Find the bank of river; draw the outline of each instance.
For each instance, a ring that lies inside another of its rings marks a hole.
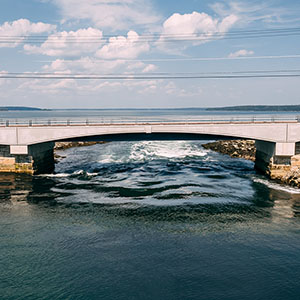
[[[224,141],[220,141],[212,142],[202,145],[205,149],[209,149],[220,153],[228,155],[234,158],[241,158],[253,161],[255,161],[256,148],[255,147],[255,142],[251,140],[228,140]],[[300,188],[300,169],[296,168],[292,170],[286,170],[284,165],[281,172],[277,174],[277,175],[274,179],[275,181],[295,187]],[[268,176],[268,172],[266,175]]]
[[[241,158],[253,161],[255,161],[255,156],[256,152],[255,143],[253,140],[228,140],[224,141],[220,140],[222,141],[217,141],[204,144],[203,145],[204,149],[209,149],[220,153],[228,155],[234,158]]]

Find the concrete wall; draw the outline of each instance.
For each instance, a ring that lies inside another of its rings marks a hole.
[[[154,124],[126,124],[74,126],[48,126],[0,127],[0,144],[7,145],[27,145],[38,144],[46,142],[64,140],[82,137],[87,137],[107,135],[138,134],[163,133],[169,134],[173,133],[207,135],[240,138],[258,140],[280,143],[294,143],[300,141],[300,123],[295,122],[269,123],[265,122],[243,123],[231,123],[226,122],[222,123],[170,123]]]
[[[55,143],[53,142],[47,142],[49,143],[44,143],[40,144],[32,145],[28,147],[28,154],[31,158],[32,156],[34,173],[36,174],[47,173],[53,173],[55,167],[54,152],[54,147]]]
[[[274,156],[276,147],[276,143],[272,142],[261,141],[257,140],[255,143],[256,147],[256,151],[255,168],[261,172],[266,173],[269,167],[270,162],[272,157]]]
[[[290,176],[294,172],[298,172],[300,169],[300,155],[296,153],[298,153],[299,147],[298,143],[272,143],[260,141],[256,141],[256,146],[257,148],[255,165],[256,169],[262,172],[267,175],[271,178],[282,182],[286,182],[286,178]]]
[[[52,173],[54,170],[54,153],[53,151],[54,143],[50,143],[38,144],[26,147],[26,154],[23,148],[19,148],[24,151],[16,151],[11,154],[11,147],[4,145],[0,145],[0,172],[11,173],[24,173],[29,174]]]

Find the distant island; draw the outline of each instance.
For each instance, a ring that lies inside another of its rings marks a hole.
[[[51,109],[44,109],[31,107],[15,106],[2,106],[1,108],[0,106],[0,111],[48,111]]]
[[[213,111],[236,111],[245,112],[249,111],[254,112],[300,112],[300,105],[246,105],[242,106],[236,106],[214,107],[205,108],[197,107],[193,107],[171,108],[93,108],[95,109],[89,108],[65,108],[62,110],[73,111],[81,111],[105,110],[109,111],[114,110],[163,110],[190,110]],[[19,106],[0,106],[0,111],[56,111],[62,109],[45,109],[33,107]]]
[[[266,112],[300,112],[300,105],[246,105],[244,106],[238,106],[220,107],[206,108],[206,111],[245,111]]]

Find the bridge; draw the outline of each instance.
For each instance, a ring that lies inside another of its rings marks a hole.
[[[256,141],[257,152],[256,157],[256,168],[264,172],[270,170],[270,164],[275,166],[274,170],[280,166],[285,168],[298,167],[298,162],[295,158],[300,149],[300,124],[297,120],[279,121],[270,120],[258,121],[253,120],[239,121],[225,120],[227,121],[171,122],[120,122],[108,124],[104,123],[92,123],[88,122],[82,123],[61,122],[40,124],[35,124],[31,122],[20,124],[5,123],[0,128],[0,172],[34,173],[48,173],[54,171],[54,158],[53,151],[54,143],[58,141],[113,141],[158,140],[200,140],[235,139],[251,139]]]

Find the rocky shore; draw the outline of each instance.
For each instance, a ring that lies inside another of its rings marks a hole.
[[[97,144],[103,144],[107,142],[99,141],[97,142],[56,142],[55,145],[54,150],[63,150],[75,147],[91,146]]]
[[[255,161],[255,152],[256,154],[255,142],[251,140],[230,140],[226,141],[219,141],[208,143],[203,145],[204,148],[211,150],[237,158],[241,158],[253,161]],[[292,157],[292,162],[291,166],[281,165],[274,165],[271,159],[269,169],[273,171],[267,172],[266,175],[271,179],[276,181],[280,183],[286,184],[290,186],[300,188],[300,155],[296,155]]]
[[[212,150],[220,153],[228,155],[235,158],[241,158],[253,161],[255,161],[255,156],[256,152],[255,143],[253,140],[228,140],[224,141],[220,140],[222,141],[218,141],[205,144],[202,146],[206,149]]]
[[[97,144],[103,144],[107,142],[99,141],[97,142],[56,142],[54,148],[54,155],[55,163],[58,163],[59,160],[65,158],[65,156],[63,156],[57,153],[56,151],[59,150],[65,150],[71,148],[78,147],[91,146]]]

